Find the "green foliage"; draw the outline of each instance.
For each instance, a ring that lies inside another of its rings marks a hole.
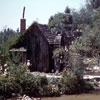
[[[35,97],[44,96],[56,96],[60,95],[59,87],[57,85],[55,89],[51,83],[50,85],[46,77],[45,76],[35,75],[32,74],[26,71],[26,66],[25,66],[22,64],[17,65],[11,62],[9,62],[8,65],[9,68],[8,73],[10,73],[6,76],[0,76],[0,95],[2,95],[6,97],[12,96],[10,95],[13,93],[20,93],[21,95],[25,94],[29,96],[37,96]]]
[[[60,13],[58,14],[57,14],[53,17],[50,18],[48,25],[51,31],[52,32],[61,31],[63,29],[62,25],[59,24],[63,24],[61,22],[64,15],[65,14]]]
[[[68,8],[67,7],[65,13],[61,13],[55,14],[55,15],[50,17],[48,25],[51,31],[51,32],[55,33],[58,32],[63,33],[67,30],[71,30],[72,26],[72,17],[70,13],[70,9]],[[68,11],[67,12],[67,10],[68,10]]]
[[[1,31],[0,34],[0,45],[5,42],[9,39],[12,38],[16,38],[14,37],[18,36],[19,32],[17,31],[16,33],[14,30],[7,28],[9,29],[4,29],[4,31]]]
[[[94,9],[95,7],[95,9],[99,7],[100,7],[100,0],[87,0],[89,4],[93,6]]]
[[[67,63],[66,68],[67,68],[78,77],[83,77],[84,69],[85,69],[83,61],[83,57],[79,56],[81,55],[77,55],[73,54],[75,55],[69,55],[68,61],[68,65]]]
[[[10,58],[12,62],[16,64],[20,63],[23,56],[23,53],[21,52],[16,52],[12,51],[11,53],[10,51]]]
[[[78,77],[73,73],[70,71],[65,70],[63,73],[63,76],[61,80],[62,86],[62,92],[66,94],[74,94],[86,92],[91,90],[94,88],[92,86],[80,77]]]
[[[79,76],[83,76],[84,68],[84,64],[83,63],[84,57],[82,57],[82,56],[72,52],[71,47],[69,51],[65,51],[64,48],[57,48],[59,49],[55,49],[53,53],[53,57],[58,57],[60,59],[60,63],[62,64],[64,68],[69,70],[73,72],[73,73],[78,75]]]
[[[7,57],[6,59],[9,59],[9,51],[12,47],[12,46],[16,44],[18,40],[21,36],[21,35],[18,36],[14,38],[11,38],[9,39],[1,45],[0,44],[0,48],[2,55],[3,55]]]
[[[72,10],[73,22],[73,30],[76,30],[77,28],[83,30],[87,25],[91,25],[92,23],[92,19],[94,12],[92,8],[88,5],[87,4],[83,7],[79,9],[81,10],[78,11],[74,9]],[[85,15],[85,16],[84,17],[84,15]]]
[[[62,77],[61,82],[57,85],[60,86],[60,89],[62,93],[71,94],[80,93],[88,91],[91,89],[92,89],[90,85],[86,83],[83,79],[84,66],[83,61],[84,58],[82,56],[78,55],[77,54],[72,52],[71,48],[70,47],[69,51],[64,51],[66,50],[59,48],[61,49],[55,49],[57,50],[53,52],[56,52],[54,53],[58,55],[59,54],[63,55],[63,62],[62,62],[66,70],[64,71]]]
[[[32,73],[27,72],[27,66],[22,64],[19,64],[17,65],[10,61],[7,63],[9,69],[8,72],[8,78],[11,77],[15,78],[14,79],[14,82],[19,86],[18,88],[19,90],[20,88],[19,93],[23,95],[24,94],[31,96],[38,96],[36,97],[41,96],[54,96],[58,95],[58,92],[59,92],[59,96],[60,94],[60,92],[58,90],[57,92],[58,88],[57,90],[53,91],[55,89],[53,89],[51,84],[49,84],[47,78],[45,76],[35,75],[30,74]],[[11,90],[10,94],[13,93]],[[7,81],[6,84],[8,84]],[[8,89],[6,92],[8,91],[9,93]],[[13,88],[15,88],[14,86]],[[1,95],[3,95],[2,93]],[[13,86],[13,83],[12,84]]]
[[[27,66],[23,64],[22,63],[17,65],[10,61],[10,62],[7,63],[9,71],[9,74],[14,77],[15,77],[16,80],[20,79],[22,76],[27,70]]]
[[[92,88],[87,84],[85,84],[85,81],[83,81],[82,77],[79,77],[78,74],[74,73],[74,71],[64,71],[63,74],[61,81],[55,80],[57,82],[53,83],[54,81],[50,83],[45,76],[35,75],[32,74],[26,71],[26,66],[25,66],[22,64],[17,65],[11,62],[8,62],[9,72],[10,73],[6,76],[0,76],[0,95],[9,96],[11,96],[12,93],[19,93],[23,95],[24,94],[31,96],[58,96],[62,93],[60,92],[64,93],[71,94],[84,92],[89,90]]]
[[[43,90],[42,88],[41,91],[42,96],[52,96],[52,85],[47,85],[43,86]]]
[[[29,73],[25,73],[21,78],[20,80],[20,84],[22,88],[22,94],[25,94],[31,96],[56,96],[60,95],[59,87],[57,86],[53,87],[53,85],[48,83],[48,81],[46,77],[45,76],[41,76],[39,75],[35,76]]]
[[[12,94],[13,93],[19,93],[21,87],[17,84],[14,77],[9,77],[0,75],[0,95],[2,95],[6,97],[10,97]]]
[[[73,47],[74,52],[80,53],[81,55],[92,56],[93,57],[94,56],[98,56],[100,49],[100,41],[99,43],[100,39],[100,33],[99,35],[100,24],[100,20],[99,22],[100,18],[99,17],[100,13],[100,9],[96,10],[98,11],[98,14],[96,15],[94,15],[93,21],[94,19],[93,23],[93,27],[88,27],[90,26],[86,27],[85,28],[84,33],[80,38],[75,41],[72,47]]]
[[[64,53],[66,51],[62,48],[58,48],[54,50],[53,53],[53,57],[58,57]]]
[[[40,78],[37,78],[32,75],[33,74],[25,73],[20,79],[20,84],[22,88],[22,94],[25,94],[31,96],[39,96],[40,95],[39,91],[40,89],[40,85],[41,83]]]

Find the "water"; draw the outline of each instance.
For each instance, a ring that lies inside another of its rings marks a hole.
[[[84,94],[76,95],[64,95],[60,97],[54,97],[42,98],[42,100],[100,100],[100,92],[98,93],[97,91],[93,93]]]
[[[41,100],[100,100],[100,95],[80,95],[76,96],[78,95],[75,95],[71,96],[64,96],[51,98],[44,98]]]

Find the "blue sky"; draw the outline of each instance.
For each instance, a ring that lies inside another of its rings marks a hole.
[[[54,15],[56,13],[60,12],[64,12],[65,9],[68,5],[70,8],[74,8],[78,10],[78,9],[84,5],[86,0],[0,0],[0,30],[2,30],[7,27],[11,28],[15,30],[20,27],[20,20],[22,17],[23,8],[25,5],[26,9],[25,16],[27,23],[27,27],[31,25],[33,21],[37,21],[38,19],[38,22],[42,24],[47,24],[48,22],[48,18],[49,20],[50,16]]]

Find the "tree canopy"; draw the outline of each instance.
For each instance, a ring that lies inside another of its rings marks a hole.
[[[87,0],[88,3],[94,7],[92,8],[96,8],[100,7],[100,0]]]
[[[100,17],[100,9],[98,9],[96,15],[95,13],[93,17],[92,21],[93,19],[93,24],[91,28],[91,25],[90,25],[86,27],[85,28],[85,29],[82,36],[74,42],[73,46],[72,46],[74,50],[77,50],[75,51],[83,55],[84,55],[84,54],[88,56],[97,56],[100,52],[100,41],[99,43],[100,39],[100,20],[99,15]]]
[[[12,38],[16,37],[19,33],[17,30],[17,32],[9,28],[5,29],[3,30],[5,31],[1,31],[0,34],[0,45],[9,39]]]
[[[55,33],[58,32],[63,33],[67,30],[71,30],[72,26],[72,17],[70,13],[70,9],[68,7],[65,9],[65,13],[61,13],[55,14],[55,15],[50,17],[48,25],[51,31],[51,32]]]

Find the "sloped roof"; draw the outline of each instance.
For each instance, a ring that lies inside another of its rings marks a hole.
[[[40,30],[48,42],[50,44],[54,44],[55,34],[51,33],[51,32],[48,27],[47,25],[37,24]]]
[[[54,44],[55,35],[53,33],[52,34],[47,25],[38,24],[38,23],[36,23],[36,22],[32,23],[32,25],[22,34],[15,41],[15,43],[13,45],[12,44],[10,48],[20,48],[20,47],[25,47],[26,48],[26,45],[28,45],[28,43],[30,41],[30,38],[32,38],[32,36],[34,36],[34,35],[32,35],[32,33],[34,33],[34,31],[37,31],[39,33],[38,35],[41,33],[43,37],[49,44]],[[41,32],[39,33],[39,32]],[[37,34],[37,33],[36,34]],[[30,35],[31,34],[31,35]]]

